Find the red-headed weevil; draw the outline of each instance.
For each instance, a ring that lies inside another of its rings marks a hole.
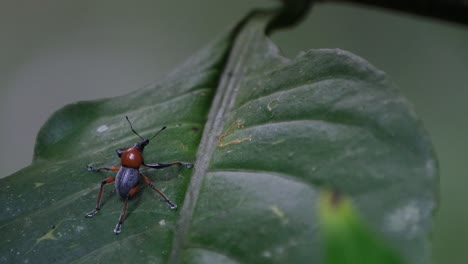
[[[143,175],[139,170],[142,165],[150,168],[159,169],[175,165],[179,165],[188,168],[192,168],[193,167],[192,163],[176,161],[169,163],[145,163],[143,157],[143,151],[145,146],[162,131],[167,127],[164,127],[160,130],[150,139],[143,138],[134,130],[130,121],[127,116],[125,116],[133,133],[135,133],[141,140],[132,147],[126,148],[120,148],[116,150],[117,154],[121,159],[121,166],[101,167],[97,168],[89,165],[87,167],[89,171],[98,172],[102,170],[113,171],[118,171],[116,176],[107,178],[101,182],[100,188],[95,209],[85,215],[88,219],[97,214],[101,208],[101,201],[104,185],[110,183],[115,182],[115,188],[117,192],[124,201],[123,208],[118,221],[113,232],[117,235],[121,232],[121,227],[126,217],[128,200],[135,195],[142,183],[144,183],[159,194],[164,199],[171,209],[176,209],[178,206],[168,199],[168,197],[155,187],[147,176]]]

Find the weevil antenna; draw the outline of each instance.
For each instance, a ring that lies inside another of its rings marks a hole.
[[[143,140],[143,138],[136,132],[132,126],[132,125],[128,117],[129,116],[126,116],[126,120],[127,120],[133,133],[135,133],[139,138]]]
[[[154,139],[159,133],[166,129],[166,126],[163,127],[157,132],[155,134],[150,140]]]

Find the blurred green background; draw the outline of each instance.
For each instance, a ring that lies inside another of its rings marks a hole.
[[[123,95],[163,76],[214,37],[235,23],[253,8],[275,5],[275,1],[222,1],[210,0],[188,1],[127,1],[13,0],[1,0],[0,5],[0,124],[0,144],[2,148],[0,162],[0,177],[6,176],[30,164],[36,135],[40,127],[53,112],[62,106],[76,101]],[[462,26],[386,11],[353,6],[321,4],[315,6],[306,19],[296,27],[275,33],[273,39],[288,57],[293,57],[301,51],[316,48],[341,48],[359,55],[387,73],[413,103],[431,136],[439,159],[441,182],[440,205],[433,234],[435,263],[468,264],[468,215],[467,196],[468,180],[465,171],[468,128],[467,114],[468,82],[468,26]]]

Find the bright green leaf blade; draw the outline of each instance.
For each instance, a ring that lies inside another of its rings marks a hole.
[[[264,36],[264,29],[275,13],[252,13],[234,34],[217,40],[159,83],[122,97],[70,105],[56,113],[42,128],[37,139],[34,164],[0,181],[0,231],[6,238],[0,242],[0,261],[16,263],[25,261],[70,263],[107,262],[267,263],[320,263],[324,255],[319,233],[320,225],[315,208],[319,190],[326,186],[336,189],[350,197],[367,225],[378,234],[405,259],[412,263],[427,263],[429,256],[428,232],[430,228],[437,184],[435,161],[429,140],[407,102],[398,95],[383,73],[356,56],[340,50],[318,50],[307,52],[292,60],[279,56],[277,48]],[[94,174],[86,171],[86,165],[117,165],[115,149],[134,144],[137,139],[129,130],[124,115],[129,115],[135,128],[143,135],[151,135],[164,124],[169,127],[145,149],[145,161],[197,160],[193,172],[186,169],[144,170],[161,190],[179,205],[179,211],[172,211],[151,190],[145,190],[129,203],[129,213],[121,235],[116,237],[112,232],[123,205],[107,187],[102,211],[94,219],[85,219],[84,214],[94,208],[99,182],[111,173]]]
[[[336,192],[327,191],[323,191],[320,195],[318,208],[320,221],[321,238],[323,241],[325,253],[325,264],[332,264],[402,264],[403,262],[399,256],[383,241],[375,236],[366,226],[357,213],[350,200]]]

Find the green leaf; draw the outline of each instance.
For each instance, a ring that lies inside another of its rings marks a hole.
[[[292,60],[282,57],[277,48],[263,33],[276,12],[254,12],[239,24],[237,28],[218,38],[161,81],[125,96],[69,105],[55,113],[42,128],[37,139],[33,164],[0,181],[0,231],[5,237],[0,243],[0,261],[9,263],[30,262],[87,263],[91,262],[194,263],[320,263],[324,256],[324,244],[320,236],[321,226],[316,209],[321,188],[330,188],[344,194],[351,199],[365,226],[409,263],[429,263],[429,236],[437,186],[437,168],[430,141],[410,106],[397,92],[384,74],[359,57],[341,50],[311,50]],[[109,186],[104,190],[102,211],[90,220],[83,216],[94,208],[100,182],[114,173],[93,173],[86,171],[86,165],[117,165],[119,161],[114,149],[133,145],[138,139],[129,129],[124,115],[129,116],[136,130],[143,136],[151,135],[164,125],[169,127],[145,148],[145,162],[161,162],[179,160],[196,162],[193,170],[172,167],[162,170],[141,170],[170,198],[179,205],[178,211],[170,210],[157,194],[146,187],[130,201],[128,214],[120,235],[116,237],[112,232],[123,205]]]
[[[328,264],[372,264],[376,263],[385,264],[399,264],[403,262],[399,256],[383,241],[377,238],[365,225],[359,217],[350,200],[336,192],[330,191],[325,191],[320,195],[319,202],[319,212],[321,235],[325,245],[325,262]]]

